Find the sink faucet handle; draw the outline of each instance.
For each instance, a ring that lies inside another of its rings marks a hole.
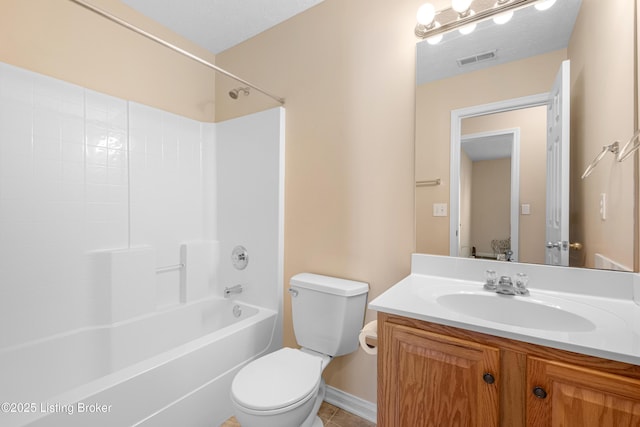
[[[517,273],[516,276],[515,285],[516,293],[519,295],[529,295],[528,284],[529,279],[527,274],[525,273]]]
[[[492,291],[495,291],[497,288],[497,274],[495,270],[494,270],[489,269],[485,271],[485,275],[486,281],[485,279],[484,289]]]

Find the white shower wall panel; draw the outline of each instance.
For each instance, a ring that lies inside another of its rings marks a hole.
[[[284,109],[278,108],[221,123],[201,123],[146,106],[102,94],[0,62],[0,326],[0,352],[36,340],[106,324],[180,302],[181,288],[186,282],[178,270],[159,274],[154,270],[187,262],[180,253],[193,253],[202,265],[191,264],[189,279],[204,277],[191,292],[181,292],[198,298],[207,291],[221,296],[223,287],[241,283],[246,291],[235,298],[275,310],[281,307],[282,288],[284,171]],[[234,270],[230,260],[231,247],[240,244],[248,247],[250,259],[249,267],[242,271]],[[134,255],[141,251],[150,256],[132,277],[125,277]],[[281,331],[279,327],[274,340],[280,343]]]
[[[4,325],[0,337],[0,348],[94,323],[101,301],[100,291],[93,286],[87,254],[92,251],[115,247],[126,247],[128,243],[128,203],[127,196],[128,176],[126,144],[126,102],[73,85],[0,63],[0,324]]]
[[[221,261],[219,272],[219,287],[242,284],[244,289],[241,298],[245,301],[280,311],[282,282],[283,278],[282,264],[278,260],[283,258],[283,243],[282,236],[284,208],[284,130],[285,112],[283,108],[276,108],[239,118],[217,123],[217,203],[218,221],[217,230],[220,243]],[[249,262],[244,270],[236,270],[230,261],[231,252],[236,245],[243,245],[248,250]]]
[[[213,163],[203,165],[203,144],[214,144],[215,140],[204,141],[202,123],[133,102],[129,103],[131,158],[130,168],[131,178],[131,246],[149,245],[156,248],[158,268],[180,264],[180,244],[186,241],[203,240],[204,232],[211,226],[204,226],[207,219],[204,214],[205,207],[211,204],[204,200],[215,196],[204,192],[204,169],[215,167]],[[178,270],[157,274],[157,299],[159,306],[180,302],[180,274]]]

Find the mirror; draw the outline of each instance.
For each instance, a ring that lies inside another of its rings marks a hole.
[[[594,0],[562,0],[543,13],[532,7],[516,11],[511,21],[498,26],[490,20],[479,23],[474,33],[464,36],[455,31],[445,34],[441,42],[432,46],[427,40],[417,43],[416,128],[416,250],[421,253],[506,259],[521,262],[636,271],[635,238],[636,233],[634,169],[635,160],[618,161],[609,153],[588,178],[580,179],[582,173],[604,146],[617,140],[623,145],[634,134],[637,111],[635,101],[635,7],[633,1],[605,2]],[[567,176],[568,197],[558,195],[562,180],[547,166],[549,149],[547,131],[557,116],[548,112],[558,104],[554,84],[564,61],[569,63],[567,91]],[[548,237],[547,228],[557,222],[562,202],[566,205],[567,238]],[[496,138],[502,140],[502,146],[512,150],[492,166],[488,157]],[[476,154],[466,154],[470,145],[475,146]],[[477,163],[472,158],[486,156]]]

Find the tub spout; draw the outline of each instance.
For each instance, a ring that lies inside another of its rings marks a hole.
[[[232,294],[237,294],[242,293],[243,289],[241,284],[240,284],[229,287],[225,287],[224,292],[224,296],[225,298],[229,298]]]

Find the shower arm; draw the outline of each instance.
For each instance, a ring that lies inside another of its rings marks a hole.
[[[155,42],[195,61],[222,74],[254,89],[273,99],[284,106],[285,99],[272,94],[267,91],[207,61],[198,56],[160,38],[112,14],[102,9],[88,3],[83,0],[70,0],[70,1],[120,25]]]

